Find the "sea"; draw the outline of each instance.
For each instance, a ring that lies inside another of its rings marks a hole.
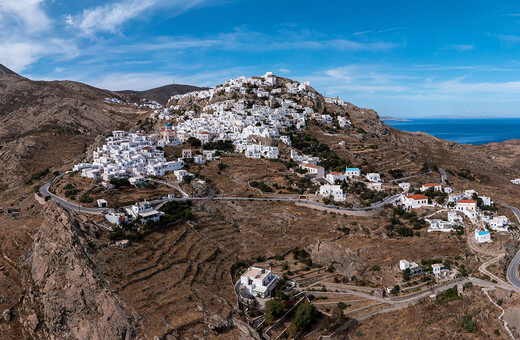
[[[408,121],[385,121],[385,123],[395,128],[403,131],[416,132],[418,131],[430,134],[442,139],[463,144],[469,144],[480,145],[493,142],[500,142],[511,139],[520,139],[520,118],[482,118],[468,119],[432,118],[430,119],[415,119]]]

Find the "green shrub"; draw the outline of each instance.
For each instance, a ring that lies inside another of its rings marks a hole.
[[[460,326],[469,333],[472,333],[476,331],[477,329],[476,323],[473,321],[471,316],[466,314],[466,315],[463,316]]]

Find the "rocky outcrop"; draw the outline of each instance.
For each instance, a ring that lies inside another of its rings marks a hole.
[[[25,292],[20,308],[20,320],[28,336],[41,339],[135,339],[137,319],[127,316],[125,303],[115,294],[109,290],[107,282],[100,271],[101,265],[92,254],[87,238],[95,236],[98,230],[77,218],[54,202],[50,202],[43,211],[44,219],[35,236],[32,250],[27,256],[22,270],[23,284]]]
[[[332,265],[337,273],[349,278],[359,274],[363,267],[361,260],[356,252],[354,252],[347,248],[343,248],[342,246],[335,243],[323,241],[318,241],[311,251],[311,258],[313,262],[322,266],[327,266]]]

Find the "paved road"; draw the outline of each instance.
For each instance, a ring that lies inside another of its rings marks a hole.
[[[503,204],[502,205],[504,206],[512,210],[512,211],[515,215],[516,216],[519,223],[520,223],[520,209],[517,208],[509,205]]]
[[[518,270],[520,263],[520,250],[513,259],[509,265],[507,272],[507,278],[510,283],[515,287],[517,291],[520,291],[520,279],[518,275]]]
[[[518,274],[518,270],[520,263],[520,251],[519,251],[508,266],[507,275],[507,280],[515,287],[517,291],[520,291],[520,278]],[[505,206],[509,208],[510,208],[517,218],[520,224],[520,209],[517,208],[512,206],[503,204]]]
[[[63,206],[76,211],[92,214],[101,214],[108,209],[105,208],[101,209],[102,208],[90,208],[82,207],[79,205],[70,202],[60,197],[49,192],[49,188],[53,181],[64,175],[62,174],[54,178],[50,182],[46,183],[41,187],[40,187],[39,191],[44,197],[49,196],[58,203]]]
[[[351,211],[366,211],[376,209],[393,202],[399,199],[400,194],[388,197],[382,201],[374,204],[368,207],[360,208],[349,208],[339,207],[318,202],[293,198],[259,198],[237,197],[214,196],[200,197],[186,197],[184,192],[183,197],[150,201],[151,205],[163,204],[168,201],[201,200],[235,200],[258,201],[271,201],[301,203],[338,210]],[[91,214],[100,214],[109,209],[103,208],[92,208],[80,207],[80,205],[70,202],[65,199],[53,194],[49,192],[49,188],[53,181],[64,175],[59,175],[49,182],[44,184],[39,190],[44,197],[49,196],[63,206],[75,210]]]

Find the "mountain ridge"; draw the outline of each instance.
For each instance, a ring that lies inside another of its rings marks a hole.
[[[20,76],[17,73],[8,68],[1,64],[0,65],[0,75],[13,75]]]
[[[178,94],[183,94],[189,92],[202,90],[207,88],[198,87],[192,85],[180,84],[170,84],[150,89],[141,91],[131,90],[120,90],[115,92],[122,94],[136,97],[140,99],[146,99],[151,101],[155,101],[163,105],[167,104],[171,96]]]

